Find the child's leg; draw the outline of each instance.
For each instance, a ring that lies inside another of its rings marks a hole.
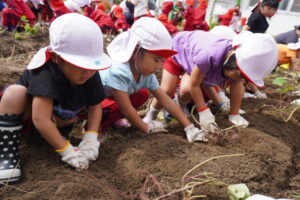
[[[244,87],[242,81],[231,81],[230,86],[230,114],[233,115],[238,115],[239,113],[240,105],[241,107],[242,98],[244,94]]]
[[[0,183],[12,183],[20,180],[21,175],[20,164],[20,160],[18,147],[20,138],[20,131],[22,127],[22,116],[27,110],[32,107],[28,106],[30,99],[26,94],[27,90],[25,87],[18,85],[12,85],[6,89],[2,97],[0,105],[0,147],[1,151],[0,160]]]
[[[109,127],[110,126],[117,120],[124,118],[124,117],[120,111],[119,107],[117,103],[114,99],[110,98],[106,98],[105,100],[101,102],[101,103],[103,110],[103,118],[101,124],[101,132],[105,132]],[[148,90],[146,89],[142,89],[137,92],[137,93],[130,95],[130,100],[133,107],[137,109],[147,101],[148,97]]]
[[[207,96],[211,99],[213,103],[217,106],[221,105],[223,102],[222,98],[220,96],[215,88],[216,87],[206,85],[202,85],[202,88],[205,92]]]
[[[267,95],[266,94],[261,92],[258,88],[257,86],[252,83],[248,82],[246,85],[249,90],[250,88],[250,90],[254,95],[256,98],[267,98]]]

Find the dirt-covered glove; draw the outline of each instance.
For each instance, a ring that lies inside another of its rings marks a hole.
[[[185,132],[188,140],[191,144],[192,143],[196,141],[204,141],[204,142],[208,141],[207,137],[207,133],[204,131],[195,127],[192,123],[191,125],[190,125],[185,128],[184,129]]]
[[[267,95],[266,94],[261,92],[261,91],[258,90],[258,91],[254,93],[255,97],[258,98],[263,99],[267,98]]]
[[[85,157],[79,148],[73,147],[68,140],[66,145],[63,149],[59,150],[55,150],[61,155],[63,161],[67,163],[73,167],[80,169],[87,169],[89,165],[88,159]]]
[[[221,113],[225,114],[229,114],[230,110],[230,101],[226,102],[225,102],[220,105],[219,109],[221,112]],[[244,110],[240,109],[239,110],[239,114],[245,114],[246,112]]]
[[[147,133],[149,134],[150,133],[167,132],[168,131],[164,128],[164,124],[163,123],[159,121],[154,120],[148,123],[148,129]]]
[[[98,132],[92,131],[88,131],[84,133],[83,138],[78,147],[79,147],[81,151],[88,160],[94,161],[98,158],[100,143],[98,139]]]
[[[204,109],[206,110],[200,111],[198,113],[199,117],[199,121],[201,128],[202,129],[208,132],[214,132],[219,129],[219,128],[215,121],[215,117],[211,112],[209,108]]]
[[[155,119],[156,119],[157,116],[159,112],[159,110],[157,110],[151,106],[150,107],[150,108],[146,115],[143,119],[143,120],[145,123],[149,123]]]
[[[249,123],[246,119],[239,115],[229,115],[228,117],[230,122],[234,124],[235,125],[245,128],[249,125]]]

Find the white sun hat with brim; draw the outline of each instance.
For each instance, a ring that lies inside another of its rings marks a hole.
[[[128,62],[138,44],[142,48],[156,55],[164,57],[169,57],[178,53],[172,49],[172,41],[171,37],[169,33],[165,27],[160,21],[155,18],[145,17],[141,17],[143,18],[138,19],[129,30],[120,34],[108,45],[107,50],[110,57],[115,61],[125,63],[123,62]]]
[[[107,55],[103,53],[103,36],[101,31],[98,25],[94,21],[89,18],[79,14],[75,13],[70,13],[61,16],[56,19],[52,22],[49,30],[50,40],[50,45],[39,50],[28,65],[26,69],[35,69],[40,67],[46,63],[50,58],[50,52],[53,52],[59,56],[64,60],[69,63],[77,67],[89,70],[102,70],[111,67],[111,59]],[[78,28],[78,24],[80,24],[80,31]]]
[[[231,28],[227,26],[219,25],[221,26],[215,26],[208,32],[210,32],[221,37],[222,38],[229,40],[231,40],[231,42],[236,35],[237,35],[235,31]]]
[[[290,43],[287,45],[288,49],[295,50],[296,50],[300,49],[300,41],[299,41],[295,43]]]
[[[276,43],[273,37],[269,35],[265,34],[257,33],[252,33],[248,31],[244,31],[236,36],[233,40],[233,47],[236,48],[236,54],[237,64],[241,72],[246,79],[251,82],[260,87],[264,86],[264,82],[263,80],[267,75],[273,71],[277,64],[278,60],[278,52]]]

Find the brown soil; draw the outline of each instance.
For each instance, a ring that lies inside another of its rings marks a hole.
[[[169,133],[164,133],[145,136],[134,129],[116,130],[111,130],[108,139],[101,146],[98,160],[90,164],[89,170],[77,171],[64,164],[50,146],[45,143],[34,133],[24,135],[20,149],[22,158],[23,176],[21,183],[0,188],[0,199],[28,200],[39,199],[98,199],[109,200],[132,199],[153,199],[161,195],[182,187],[181,180],[185,173],[199,163],[216,156],[242,153],[242,156],[217,159],[204,164],[187,176],[189,177],[205,173],[213,173],[211,176],[227,184],[246,183],[252,193],[258,193],[278,197],[293,198],[292,194],[300,194],[300,177],[299,173],[300,163],[300,133],[299,128],[300,112],[298,111],[289,122],[285,123],[281,117],[271,112],[271,107],[260,108],[264,105],[288,104],[287,100],[281,101],[272,86],[265,89],[270,98],[264,100],[254,99],[248,99],[243,101],[242,109],[246,110],[245,118],[249,120],[250,124],[249,128],[238,130],[230,134],[219,145],[214,142],[189,144],[186,139],[181,126],[176,124],[169,127]],[[30,38],[23,41],[16,41],[9,35],[2,35],[0,39],[0,52],[1,56],[0,67],[1,71],[0,82],[0,87],[15,81],[29,61],[35,51],[47,44],[45,37],[38,38]],[[194,194],[208,195],[205,199],[215,200],[226,199],[226,186],[208,185],[202,185],[194,189]],[[216,120],[223,128],[231,126],[225,116],[219,115]],[[184,193],[176,193],[167,199],[180,200],[184,198]],[[75,136],[72,141],[76,144],[78,141]]]

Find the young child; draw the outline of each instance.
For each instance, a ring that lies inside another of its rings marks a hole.
[[[130,27],[130,26],[127,22],[126,17],[123,13],[123,9],[119,6],[116,5],[112,6],[111,11],[109,15],[112,19],[114,22],[116,27],[119,32],[127,31]]]
[[[289,65],[291,71],[298,71],[300,74],[300,67],[298,63],[299,63],[300,55],[300,41],[296,43],[290,43],[287,45],[281,44],[277,44],[278,49],[279,53],[278,62],[279,65],[285,64]]]
[[[183,30],[186,31],[193,31],[194,29],[194,19],[195,11],[194,7],[195,1],[193,0],[186,0],[185,2],[187,6],[183,15],[185,19],[184,27]]]
[[[102,104],[103,110],[109,110],[107,116],[103,116],[107,119],[102,121],[101,128],[105,129],[117,120],[122,119],[124,115],[133,126],[146,133],[154,133],[160,131],[164,125],[160,122],[152,120],[152,117],[148,115],[142,120],[136,110],[140,106],[145,103],[148,97],[148,93],[146,89],[148,89],[161,105],[173,115],[185,128],[186,135],[189,142],[200,141],[206,141],[205,133],[194,126],[185,116],[180,109],[160,87],[154,72],[161,67],[164,58],[178,53],[172,50],[172,40],[166,28],[156,18],[143,17],[135,22],[131,29],[118,35],[110,44],[107,48],[108,53],[114,61],[111,68],[100,72],[101,77],[105,91],[108,98],[104,100]],[[151,113],[157,114],[155,110],[151,109]]]
[[[206,21],[205,20],[207,5],[207,4],[206,0],[199,0],[199,4],[195,10],[194,21],[194,30],[199,30],[208,31],[209,29],[209,27]]]
[[[101,29],[90,19],[80,14],[72,13],[58,17],[51,25],[49,30],[50,40],[50,46],[40,49],[31,61],[22,75],[15,85],[11,85],[5,90],[0,103],[0,147],[1,151],[0,162],[0,183],[11,183],[20,180],[21,175],[19,154],[18,149],[22,121],[32,118],[33,124],[47,142],[62,156],[62,160],[73,167],[81,169],[88,169],[89,160],[95,160],[98,155],[99,143],[97,139],[102,113],[100,103],[105,97],[103,88],[99,74],[95,71],[107,68],[112,64],[109,57],[103,53],[103,45]],[[80,111],[87,107],[88,109],[88,122],[82,141],[79,145],[79,148],[72,146],[61,134],[60,130],[68,128],[70,132],[73,124],[75,122]],[[82,31],[78,30],[79,23]]]
[[[253,12],[249,17],[247,23],[243,28],[243,30],[248,30],[254,33],[265,33],[269,26],[269,24],[267,20],[267,18],[271,18],[276,12],[279,6],[279,1],[277,0],[265,0],[261,1],[254,7]],[[254,84],[248,83],[246,86],[248,90],[250,90],[254,95],[248,94],[250,93],[245,93],[245,97],[250,97],[252,96],[256,98],[267,98],[267,95],[259,90]]]
[[[267,18],[271,18],[276,12],[279,6],[279,1],[277,0],[263,0],[260,4],[257,11],[252,13],[249,17],[247,23],[244,27],[243,29],[246,30],[248,30],[254,33],[265,33],[269,25],[268,21],[267,23]]]
[[[271,36],[260,34],[254,34],[247,32],[237,35],[234,39],[232,45],[230,40],[223,39],[216,35],[208,32],[198,31],[191,32],[180,32],[173,37],[173,50],[178,51],[178,54],[166,60],[164,64],[164,68],[161,85],[162,89],[170,95],[174,94],[177,81],[179,76],[183,75],[181,81],[181,86],[177,98],[178,102],[182,105],[186,105],[192,99],[196,106],[199,116],[199,121],[203,130],[211,131],[215,131],[218,127],[215,121],[215,117],[205,103],[200,85],[230,85],[230,110],[229,121],[238,126],[247,127],[249,122],[239,115],[239,111],[244,91],[243,80],[250,81],[259,86],[264,85],[263,77],[270,73],[276,65],[278,54],[275,41]],[[155,98],[151,105],[151,109],[158,110],[162,108]]]
[[[12,31],[17,25],[19,23],[22,16],[26,16],[26,18],[29,22],[30,25],[33,26],[35,22],[35,16],[34,14],[28,6],[23,0],[0,0],[3,1],[6,3],[7,7],[2,10],[2,26],[7,27],[9,31]]]
[[[170,11],[169,16],[167,16],[172,24],[172,25],[176,26],[180,23],[182,22],[183,18],[183,14],[185,10],[184,11],[183,2],[185,0],[177,0],[172,10]]]

